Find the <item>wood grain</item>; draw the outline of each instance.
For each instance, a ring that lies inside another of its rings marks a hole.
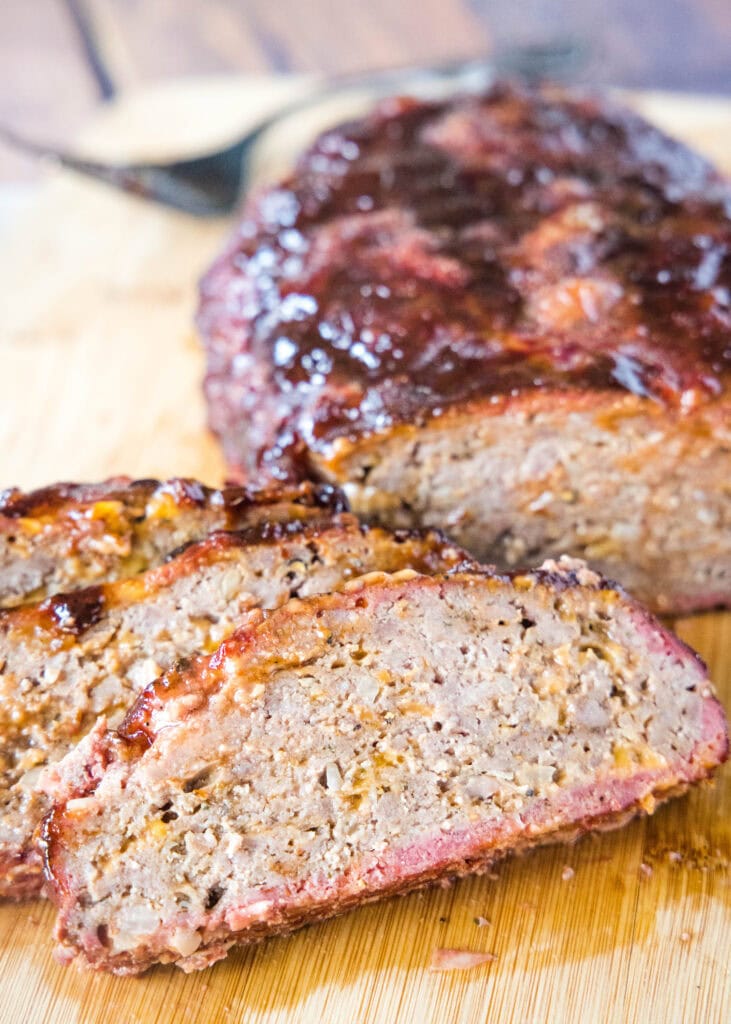
[[[122,41],[130,66],[134,66],[137,80],[149,81],[162,75],[225,70],[324,71],[345,70],[400,61],[425,61],[472,54],[518,43],[535,43],[570,34],[584,41],[589,52],[582,76],[589,81],[639,87],[731,92],[731,5],[725,0],[522,0],[424,0],[418,4],[396,0],[372,0],[367,4],[326,0],[277,0],[208,0],[204,5],[194,0],[83,0]]]
[[[186,977],[172,968],[156,969],[140,980],[82,975],[54,964],[51,954],[52,910],[42,902],[0,907],[0,1023],[151,1024],[387,1022],[509,1022],[723,1024],[731,1004],[728,952],[731,933],[731,772],[724,770],[715,788],[704,788],[617,833],[590,838],[571,848],[547,849],[504,865],[492,876],[384,903],[240,952],[203,974]],[[56,174],[0,256],[5,298],[0,309],[0,484],[32,485],[63,477],[94,477],[122,470],[138,474],[195,473],[215,483],[224,471],[215,447],[206,435],[199,387],[202,363],[191,325],[195,279],[223,237],[227,224],[195,221]],[[85,141],[97,154],[134,155],[220,139],[292,84],[232,79],[174,85],[133,95],[106,113]],[[728,131],[731,103],[639,95],[633,101],[731,167]],[[681,620],[677,629],[706,658],[727,707],[731,704],[731,615],[714,614]],[[464,973],[431,974],[427,964],[436,946],[495,952],[498,961]]]

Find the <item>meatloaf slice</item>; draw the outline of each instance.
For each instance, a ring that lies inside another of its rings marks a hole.
[[[57,768],[54,807],[43,826],[46,867],[60,912],[56,931],[64,957],[94,968],[132,974],[160,961],[195,970],[223,957],[232,944],[249,942],[448,875],[479,871],[508,851],[621,823],[710,775],[727,754],[726,723],[700,660],[633,601],[578,563],[567,562],[511,578],[484,571],[428,577],[411,572],[363,577],[338,594],[295,600],[233,634],[214,655],[167,674],[144,691],[116,734],[99,727]]]
[[[484,95],[430,103],[387,100],[364,119],[327,131],[301,159],[293,176],[250,201],[244,221],[202,284],[199,322],[209,360],[205,388],[211,426],[220,435],[232,473],[251,481],[311,476],[344,486],[354,511],[389,526],[440,525],[479,558],[505,567],[530,564],[567,552],[584,558],[661,611],[688,611],[731,601],[731,187],[706,161],[624,108],[579,91],[499,85]]]
[[[298,521],[262,525],[244,532],[213,534],[161,567],[134,578],[57,595],[38,605],[0,614],[0,896],[21,897],[37,894],[41,885],[40,861],[32,836],[48,805],[38,785],[43,770],[57,761],[91,729],[99,715],[117,725],[136,696],[146,685],[181,658],[214,650],[255,607],[273,608],[294,595],[329,591],[364,572],[412,567],[425,571],[443,571],[462,562],[465,554],[435,534],[399,535],[361,526],[353,516],[343,514],[315,523]]]
[[[95,484],[62,483],[26,494],[14,488],[0,493],[0,608],[13,607],[64,590],[128,576],[160,564],[173,550],[218,529],[241,529],[262,521],[320,517],[324,508],[336,512],[345,507],[343,495],[330,486],[307,484],[256,490],[239,487],[212,489],[190,479],[141,480],[117,477]]]

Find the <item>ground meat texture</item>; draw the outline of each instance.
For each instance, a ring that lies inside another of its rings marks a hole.
[[[349,514],[340,514],[315,522],[267,523],[244,532],[213,534],[162,566],[134,578],[57,595],[40,604],[0,614],[0,896],[21,897],[38,894],[43,877],[33,833],[49,805],[40,788],[43,773],[60,760],[102,715],[111,725],[118,724],[138,693],[179,659],[214,650],[256,608],[273,608],[293,596],[328,591],[365,572],[413,567],[425,571],[443,571],[460,563],[466,555],[437,534],[398,534],[363,527]]]
[[[468,549],[494,565],[515,567],[572,551],[610,578],[616,578],[658,612],[679,614],[730,603],[731,597],[731,422],[727,406],[713,405],[700,412],[692,424],[630,398],[605,402],[578,396],[549,408],[513,408],[498,416],[455,415],[350,448],[322,471],[342,481],[353,509],[366,519],[392,527],[438,524]]]
[[[94,968],[132,974],[161,961],[194,971],[222,957],[232,944],[252,941],[436,879],[480,870],[511,850],[615,825],[708,776],[727,755],[726,721],[699,659],[633,601],[578,562],[566,561],[512,577],[476,571],[429,577],[410,572],[362,577],[337,594],[295,600],[231,636],[214,655],[160,679],[143,693],[116,734],[99,727],[60,765],[52,792],[57,803],[43,825],[46,866],[59,909],[57,934],[63,958]]]
[[[199,321],[208,359],[206,390],[211,427],[220,435],[232,473],[250,481],[314,477],[344,486],[356,511],[384,524],[440,524],[479,558],[505,567],[532,564],[565,551],[587,559],[660,611],[687,611],[731,602],[731,188],[701,157],[623,108],[579,91],[498,85],[484,95],[434,103],[387,100],[362,120],[325,132],[302,157],[293,176],[251,200],[242,223],[202,283]]]
[[[162,563],[171,552],[218,529],[242,529],[263,521],[318,517],[324,508],[336,512],[346,507],[342,494],[331,486],[307,484],[258,490],[234,486],[216,490],[191,479],[141,480],[117,477],[95,484],[60,483],[27,494],[12,487],[0,494],[0,608],[14,607],[71,588],[127,577]]]

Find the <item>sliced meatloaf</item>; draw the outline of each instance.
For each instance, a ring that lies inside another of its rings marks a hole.
[[[566,551],[584,558],[661,611],[687,611],[731,602],[731,188],[705,160],[624,108],[578,91],[499,85],[484,95],[438,102],[386,101],[364,119],[326,132],[301,159],[293,176],[253,199],[229,244],[202,284],[199,320],[208,358],[206,390],[211,427],[220,435],[232,472],[249,481],[313,477],[343,485],[355,511],[389,526],[441,525],[480,559],[506,566],[533,564]]]
[[[233,634],[214,654],[163,676],[144,691],[116,734],[99,727],[58,768],[49,785],[57,802],[42,829],[46,867],[60,912],[57,933],[64,958],[98,969],[133,974],[156,962],[174,962],[187,971],[201,968],[224,956],[231,944],[249,942],[436,879],[480,870],[509,851],[621,823],[711,774],[727,753],[726,723],[700,660],[629,598],[575,561],[512,577],[477,571],[429,577],[410,572],[362,577],[337,594],[295,600]]]
[[[141,480],[117,477],[95,484],[62,483],[29,493],[10,488],[0,494],[0,608],[13,607],[64,590],[128,576],[160,564],[172,551],[217,529],[240,529],[264,521],[319,517],[324,509],[339,511],[345,506],[343,494],[328,486],[308,484],[256,490],[239,487],[212,489],[190,479]]]
[[[57,595],[40,604],[0,614],[0,896],[21,897],[38,893],[41,883],[40,861],[32,836],[48,805],[38,786],[43,770],[60,759],[103,716],[117,725],[138,692],[179,659],[214,650],[255,607],[273,608],[294,595],[328,591],[364,572],[412,567],[425,571],[444,570],[460,563],[465,555],[437,534],[399,535],[362,527],[353,516],[344,514],[313,523],[298,521],[262,525],[244,532],[212,534],[163,566],[134,578]]]

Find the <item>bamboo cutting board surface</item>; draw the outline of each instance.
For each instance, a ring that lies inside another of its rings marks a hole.
[[[731,770],[724,770],[715,788],[704,788],[617,833],[586,839],[574,847],[546,849],[499,867],[491,876],[395,900],[236,953],[207,972],[187,977],[173,968],[157,968],[140,979],[111,978],[58,967],[51,956],[52,909],[42,902],[0,907],[0,1023],[199,1024],[214,1022],[390,1022],[573,1022],[724,1022],[731,1019],[731,825]],[[192,326],[196,281],[229,227],[224,221],[200,222],[59,174],[47,181],[31,210],[0,243],[0,485],[34,486],[59,479],[93,479],[120,472],[144,476],[194,475],[214,484],[222,479],[223,464],[205,429],[200,387],[203,364]],[[99,118],[85,140],[96,155],[127,157],[174,153],[227,139],[251,117],[297,87],[291,80],[216,79],[179,83],[130,96]],[[631,100],[657,121],[731,168],[731,101],[636,94]],[[677,621],[678,632],[705,657],[727,708],[731,707],[731,614],[710,614]],[[498,960],[470,971],[433,974],[428,969],[431,951],[441,946],[493,952]]]

